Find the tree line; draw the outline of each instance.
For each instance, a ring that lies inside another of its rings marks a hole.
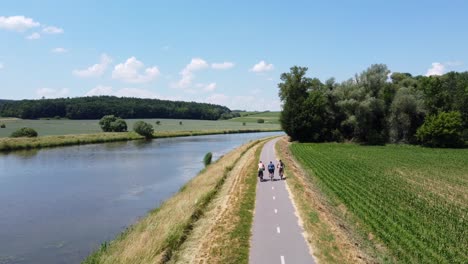
[[[166,118],[189,119],[218,120],[223,116],[228,116],[231,112],[228,107],[213,104],[152,99],[129,98],[125,98],[109,96],[95,96],[93,97],[61,98],[57,99],[22,100],[18,101],[5,100],[0,102],[0,116],[21,118],[25,119],[52,118],[56,117],[74,119],[99,119],[106,115],[113,115],[125,118]]]
[[[391,73],[385,64],[375,64],[353,78],[339,83],[332,77],[323,83],[317,78],[306,77],[308,68],[293,66],[288,73],[281,74],[281,81],[279,85],[279,95],[283,105],[283,110],[280,117],[281,124],[286,133],[294,140],[308,142],[343,141],[347,140],[360,142],[366,144],[404,143],[421,144],[438,147],[456,147],[463,146],[468,139],[468,72],[450,72],[440,76],[413,76],[408,73]]]

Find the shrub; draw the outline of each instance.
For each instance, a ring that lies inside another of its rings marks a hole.
[[[117,118],[113,123],[112,121],[110,125],[111,131],[116,132],[123,132],[127,131],[127,125],[125,121],[123,119]]]
[[[100,119],[99,124],[101,128],[104,132],[123,132],[127,131],[127,125],[125,121],[119,117],[115,117],[114,115],[107,115],[103,117]]]
[[[14,131],[11,135],[11,137],[37,137],[38,135],[38,134],[34,129],[26,127],[24,127]]]
[[[134,131],[140,135],[143,136],[148,139],[151,138],[154,130],[152,125],[143,121],[138,121],[134,124],[133,129]]]
[[[183,124],[181,120],[179,123],[179,125],[182,125]]]
[[[257,123],[264,123],[265,122],[264,119],[259,119],[258,118]]]
[[[2,123],[0,126],[0,128],[6,128],[6,125]]]
[[[450,112],[440,112],[439,114],[435,115],[428,116],[424,123],[417,131],[416,136],[419,141],[424,145],[432,147],[461,147],[465,144],[462,139],[462,129],[463,131],[462,118],[460,112],[456,111]]]
[[[246,124],[246,122],[243,122],[242,125],[245,126]]]
[[[204,165],[207,166],[211,164],[212,160],[212,154],[213,153],[209,152],[204,156]]]
[[[162,123],[159,121],[160,120],[156,121],[156,125],[160,125]]]

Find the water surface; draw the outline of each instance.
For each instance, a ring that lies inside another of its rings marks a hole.
[[[213,152],[214,159],[251,140],[282,133],[260,133],[216,135],[162,139],[150,141],[136,141],[67,147],[0,154],[0,264],[9,263],[78,263],[103,242],[111,239],[174,193],[203,168],[202,159],[207,152]]]

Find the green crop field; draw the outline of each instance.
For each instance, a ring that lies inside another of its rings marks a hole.
[[[308,171],[320,188],[330,199],[338,204],[344,204],[358,220],[361,229],[370,232],[389,249],[389,255],[388,262],[412,263],[468,263],[468,149],[433,149],[404,145],[374,146],[362,146],[351,144],[306,144],[294,143],[291,147],[292,153]]]
[[[279,120],[280,112],[241,112],[241,117],[231,119],[228,121],[241,122],[252,123],[256,123],[258,119],[263,119],[265,122],[265,124],[279,124]]]
[[[48,120],[39,120],[7,119],[0,118],[0,124],[5,124],[7,128],[0,128],[0,137],[7,137],[15,130],[22,127],[30,127],[36,130],[39,134],[39,136],[52,135],[83,134],[96,133],[102,132],[98,124],[99,120],[70,120],[64,119],[56,120],[52,119]],[[202,130],[253,129],[280,129],[279,124],[266,123],[262,124],[252,123],[246,123],[245,126],[241,123],[237,122],[232,122],[228,120],[222,121],[198,120],[168,119],[128,119],[127,124],[130,131],[136,121],[142,120],[153,125],[156,131],[198,131]],[[160,125],[156,125],[156,121],[160,120]],[[178,124],[182,121],[182,125]]]

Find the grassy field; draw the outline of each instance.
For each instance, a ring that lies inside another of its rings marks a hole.
[[[280,112],[243,112],[242,111],[241,116],[242,117],[234,118],[227,121],[236,122],[243,122],[251,124],[249,123],[257,123],[258,118],[259,119],[264,119],[265,123],[264,124],[266,125],[271,124],[275,124],[279,126],[279,120]]]
[[[351,144],[306,144],[292,143],[291,152],[308,172],[309,176],[317,183],[319,189],[343,212],[349,212],[358,220],[355,225],[361,236],[377,247],[384,248],[381,252],[386,252],[382,260],[386,262],[413,263],[467,263],[468,233],[467,217],[468,213],[468,149],[432,149],[406,145],[372,146],[362,146]],[[312,216],[309,221],[315,220]]]
[[[129,228],[112,242],[102,244],[100,248],[86,259],[83,263],[168,263],[183,243],[191,236],[195,223],[206,213],[207,208],[218,195],[229,178],[236,177],[239,170],[237,169],[238,163],[245,163],[251,160],[251,157],[242,159],[246,153],[252,153],[253,149],[260,142],[256,141],[246,144],[227,154],[206,168],[198,175],[181,188],[179,192],[162,204],[159,208],[152,211],[145,217]]]
[[[57,120],[29,120],[6,118],[0,118],[0,124],[4,123],[7,128],[0,128],[0,137],[7,137],[14,131],[22,127],[30,127],[34,129],[38,132],[39,136],[56,135],[83,134],[89,134],[100,133],[101,130],[98,124],[99,120],[69,120],[65,119]],[[241,121],[235,122],[228,120],[220,121],[198,120],[164,119],[132,119],[126,120],[130,131],[136,121],[142,120],[153,125],[156,131],[189,131],[216,130],[263,129],[280,129],[279,123],[272,123],[256,124],[257,117],[254,122],[247,121],[245,127]],[[159,125],[155,125],[158,120],[162,123]],[[182,125],[178,124],[182,121]]]

